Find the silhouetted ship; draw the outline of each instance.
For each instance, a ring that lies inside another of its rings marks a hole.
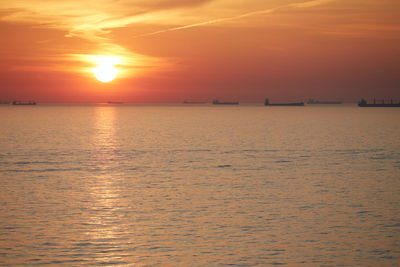
[[[207,102],[195,101],[190,101],[184,100],[183,103],[186,104],[204,104]]]
[[[124,104],[124,102],[119,102],[111,101],[106,102],[109,104]]]
[[[240,103],[238,102],[221,102],[218,100],[214,100],[213,103],[215,105],[237,105]]]
[[[304,106],[304,102],[288,103],[275,103],[273,104],[269,103],[269,99],[267,98],[266,97],[264,104],[266,106]]]
[[[0,101],[0,104],[7,105],[11,103],[7,101]]]
[[[366,100],[362,99],[358,104],[359,107],[400,107],[400,102],[398,103],[393,103],[392,99],[390,103],[384,103],[384,100],[382,100],[382,103],[376,103],[376,101],[374,98],[374,102],[370,104],[367,103]]]
[[[342,104],[342,102],[340,101],[319,101],[317,100],[309,99],[307,103],[308,104]]]
[[[15,105],[36,105],[36,102],[32,101],[26,101],[28,102],[20,101],[13,101],[12,104]]]

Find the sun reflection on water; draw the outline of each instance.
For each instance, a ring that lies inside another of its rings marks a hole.
[[[116,121],[116,111],[114,107],[104,106],[99,106],[95,110],[94,132],[92,142],[94,155],[93,156],[93,176],[87,178],[87,190],[90,199],[87,208],[88,209],[86,221],[89,226],[85,235],[88,244],[94,247],[100,253],[96,253],[96,262],[107,264],[123,264],[120,248],[121,248],[121,240],[124,238],[123,233],[127,230],[123,228],[125,224],[121,222],[123,216],[121,211],[124,205],[120,201],[122,197],[121,195],[120,176],[117,171],[118,167],[117,153],[118,145],[118,141],[115,134],[117,130]]]

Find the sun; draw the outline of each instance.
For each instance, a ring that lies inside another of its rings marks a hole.
[[[100,81],[106,83],[112,81],[116,76],[118,71],[111,62],[103,62],[99,64],[94,70],[95,77]]]

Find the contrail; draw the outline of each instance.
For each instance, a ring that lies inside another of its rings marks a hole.
[[[294,3],[268,9],[254,11],[235,16],[229,17],[220,18],[206,21],[187,25],[176,27],[166,29],[134,36],[134,38],[149,36],[155,35],[168,32],[197,27],[213,24],[240,19],[257,15],[268,14],[276,11],[280,9],[291,7],[298,8],[302,8],[315,6],[332,1],[334,0],[314,0],[300,3]]]
[[[177,27],[167,29],[139,35],[135,36],[136,37],[141,37],[155,35],[162,33],[173,31],[203,26],[213,24],[234,20],[251,16],[261,14],[265,14],[273,12],[279,8],[275,8],[273,9],[261,10],[235,16],[231,17],[220,18],[203,22],[196,23]]]

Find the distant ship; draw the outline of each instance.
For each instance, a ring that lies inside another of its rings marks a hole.
[[[124,102],[119,102],[111,101],[106,102],[109,104],[124,104]]]
[[[206,102],[193,101],[189,101],[185,100],[182,102],[185,104],[205,104]]]
[[[6,101],[0,101],[0,104],[4,104],[5,105],[10,104],[10,102]]]
[[[358,104],[359,107],[400,107],[400,102],[398,103],[393,103],[392,99],[390,103],[384,103],[384,100],[382,100],[382,103],[376,103],[376,101],[374,98],[374,102],[370,104],[367,103],[366,100],[362,99]]]
[[[36,105],[36,102],[32,101],[26,101],[28,102],[20,101],[14,101],[13,100],[12,105]]]
[[[273,104],[269,103],[269,99],[267,98],[266,97],[264,104],[266,106],[304,106],[304,102],[288,103],[277,103]]]
[[[238,102],[221,102],[218,100],[214,100],[213,103],[215,105],[237,105],[240,103]]]
[[[307,103],[308,104],[342,104],[342,102],[340,101],[319,101],[317,100],[309,99]]]

